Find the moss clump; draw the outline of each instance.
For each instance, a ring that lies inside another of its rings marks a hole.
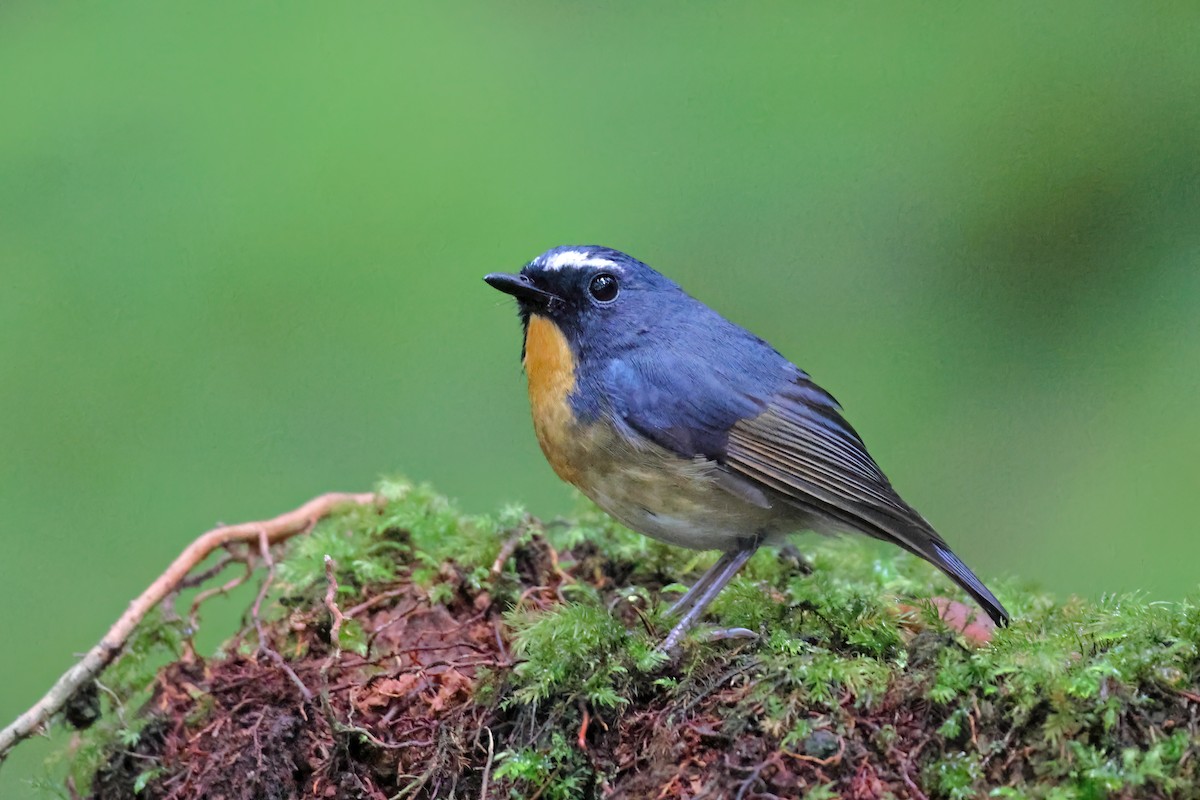
[[[513,507],[493,517],[469,517],[426,488],[395,480],[382,485],[383,504],[338,515],[276,555],[277,576],[261,612],[262,643],[251,620],[213,659],[192,655],[176,622],[147,624],[138,643],[101,681],[102,720],[74,743],[75,786],[97,798],[258,797],[262,796],[568,798],[816,797],[1045,798],[1200,797],[1200,608],[1193,602],[1161,604],[1134,597],[1060,603],[1015,584],[999,586],[1017,621],[978,647],[941,622],[934,600],[953,591],[927,564],[850,539],[814,543],[805,559],[760,552],[713,606],[713,623],[758,631],[759,639],[707,643],[700,631],[671,659],[653,649],[670,624],[659,598],[694,579],[713,556],[670,548],[624,530],[593,509],[545,525]],[[337,562],[338,606],[348,616],[337,642],[331,642],[324,555]],[[296,679],[289,678],[265,651],[280,653]]]

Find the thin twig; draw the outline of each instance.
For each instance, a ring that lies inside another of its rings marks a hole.
[[[201,585],[217,575],[226,568],[229,564],[242,559],[235,558],[232,553],[226,552],[210,567],[197,573],[189,575],[181,581],[175,589],[182,590],[196,587]]]
[[[514,554],[516,550],[527,536],[530,530],[524,525],[520,525],[516,531],[503,542],[491,567],[490,574],[494,577],[498,576],[502,573],[504,565],[508,559]]]
[[[252,619],[258,639],[258,650],[269,657],[274,664],[281,670],[298,689],[306,703],[314,700],[314,695],[283,657],[269,643],[261,622],[260,613],[261,606],[275,577],[275,564],[270,552],[270,543],[266,530],[261,528],[259,535],[260,554],[268,570],[252,608]],[[301,714],[304,715],[304,711],[301,707]]]
[[[114,690],[103,684],[98,679],[94,681],[97,688],[109,695],[116,711],[119,722],[122,728],[127,727],[124,711],[124,703]]]
[[[836,753],[826,758],[820,758],[800,753],[794,753],[785,749],[779,751],[784,755],[802,761],[813,763],[820,766],[829,766],[840,762],[845,752],[845,739],[839,737],[839,747]]]
[[[214,551],[235,542],[254,543],[265,530],[270,544],[277,544],[310,529],[315,522],[331,514],[337,507],[348,504],[365,505],[376,501],[375,494],[328,493],[313,499],[296,509],[271,520],[218,527],[202,535],[190,544],[160,576],[132,603],[101,640],[61,677],[46,694],[0,733],[0,763],[15,746],[41,729],[81,687],[97,677],[122,651],[139,623],[202,562]]]
[[[426,769],[415,781],[400,789],[396,794],[389,798],[389,800],[401,800],[410,795],[415,795],[432,777],[438,766],[436,759],[430,759],[429,765]]]
[[[235,589],[249,579],[253,572],[253,568],[250,562],[246,560],[244,573],[232,578],[220,586],[207,589],[197,593],[190,607],[188,621],[188,629],[193,636],[198,628],[198,613],[202,604],[213,597],[219,595],[224,595]]]
[[[503,635],[500,627],[501,623],[499,616],[493,619],[493,626],[497,648],[501,655],[503,664],[507,665],[511,664],[511,660],[503,639]]]
[[[748,777],[742,782],[736,795],[734,800],[743,800],[755,782],[760,780],[761,774],[767,767],[772,765],[771,760],[766,760],[751,769]]]
[[[483,772],[481,789],[480,794],[480,800],[486,800],[491,770],[493,764],[494,754],[494,737],[489,727],[484,728],[489,737],[488,754]]]
[[[406,594],[411,590],[409,585],[406,584],[398,588],[389,590],[376,595],[365,601],[343,612],[345,617],[355,617],[360,613],[390,599]]]
[[[425,740],[412,739],[396,742],[386,742],[376,736],[368,729],[351,724],[343,723],[338,720],[330,702],[327,696],[322,695],[321,702],[327,720],[331,727],[331,731],[336,734],[354,734],[361,737],[372,745],[381,749],[395,750],[416,747],[430,747],[436,741],[432,738]]]
[[[588,748],[586,738],[591,718],[585,702],[580,699],[579,706],[582,717],[581,723],[577,735],[577,743],[580,750],[586,752]]]
[[[345,617],[337,605],[336,598],[338,587],[336,576],[336,563],[330,555],[326,554],[324,560],[327,589],[324,600],[324,604],[331,614],[332,621],[329,635],[330,641],[334,648],[322,671],[327,672],[331,665],[339,659],[341,652],[340,633]]]

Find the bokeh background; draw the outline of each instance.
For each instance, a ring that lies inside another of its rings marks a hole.
[[[1153,599],[1176,600],[1197,589],[1200,541],[1200,14],[1194,4],[951,4],[910,10],[890,3],[859,14],[807,4],[678,6],[630,4],[63,5],[7,1],[0,9],[0,658],[0,725],[31,703],[191,538],[214,524],[273,516],[326,489],[365,490],[384,472],[428,480],[475,512],[518,500],[544,516],[567,511],[574,499],[545,466],[529,427],[513,306],[479,279],[561,243],[602,243],[630,251],[774,343],[834,393],[899,488],[984,576],[1033,582],[1062,597],[1136,590]],[[24,746],[0,775],[0,796],[24,797],[46,747]]]

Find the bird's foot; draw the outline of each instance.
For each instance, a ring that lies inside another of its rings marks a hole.
[[[714,642],[737,639],[750,640],[759,638],[759,634],[746,628],[740,627],[733,627],[729,628],[710,628],[702,629],[704,641],[709,642]],[[657,648],[660,651],[668,654],[673,652],[689,629],[677,625]]]
[[[740,627],[734,627],[730,628],[717,628],[706,631],[706,641],[713,642],[734,639],[758,639],[760,635],[746,628]]]

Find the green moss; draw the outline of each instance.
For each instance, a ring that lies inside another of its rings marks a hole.
[[[298,592],[313,586],[325,586],[325,555],[331,556],[337,564],[339,584],[360,587],[394,580],[405,565],[422,581],[430,583],[443,562],[453,559],[458,565],[472,571],[490,566],[500,547],[499,532],[510,525],[513,516],[525,516],[518,508],[507,509],[495,518],[466,516],[428,486],[392,479],[382,482],[376,490],[383,501],[379,506],[353,506],[319,523],[313,531],[290,542],[287,557],[279,563],[278,572],[281,588]]]
[[[978,755],[959,752],[953,752],[932,763],[928,769],[927,783],[936,788],[941,796],[954,800],[966,800],[977,796],[978,792],[977,785],[982,774],[982,769]]]
[[[537,796],[555,800],[577,800],[589,796],[586,791],[593,782],[593,776],[583,753],[559,731],[553,731],[547,738],[546,745],[538,749],[530,748],[502,752],[497,757],[495,777],[499,785],[508,786],[508,796],[516,800]]]
[[[593,597],[586,601],[569,603],[552,613],[518,611],[510,614],[507,620],[514,637],[514,651],[519,660],[513,670],[514,687],[510,702],[514,704],[543,702],[557,696],[568,701],[580,699],[598,707],[615,707],[630,702],[624,691],[631,672],[648,673],[668,658],[655,649],[655,642],[642,631],[630,631]]]

